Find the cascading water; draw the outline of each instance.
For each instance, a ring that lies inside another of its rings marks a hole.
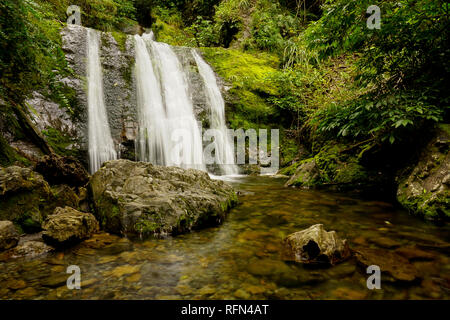
[[[160,85],[153,67],[152,63],[145,41],[139,36],[135,34],[136,52],[136,64],[135,69],[137,89],[139,124],[139,133],[137,146],[138,148],[137,152],[139,160],[154,163],[152,164],[164,165],[168,164],[170,146],[167,140],[169,134],[163,102]]]
[[[89,169],[92,174],[96,172],[105,161],[117,159],[117,155],[111,135],[104,101],[103,90],[103,78],[100,60],[99,46],[100,42],[100,32],[88,28],[88,47],[87,51],[88,63],[87,70],[88,92],[88,137]]]
[[[141,38],[136,35],[136,75],[138,86],[138,107],[141,119],[140,128],[138,158],[142,161],[149,161],[156,164],[166,165],[176,165],[187,168],[206,170],[203,158],[203,149],[200,128],[194,116],[192,101],[189,96],[187,82],[180,62],[170,46],[166,44],[153,41],[151,34],[144,34]],[[148,49],[153,57],[152,61]]]
[[[215,137],[214,141],[215,159],[216,163],[219,164],[222,173],[226,175],[238,174],[238,169],[235,164],[233,142],[227,133],[227,129],[225,121],[225,104],[222,95],[218,86],[214,72],[210,66],[205,62],[194,48],[192,52],[198,67],[199,72],[205,84],[207,97],[210,107],[210,129],[215,129]]]

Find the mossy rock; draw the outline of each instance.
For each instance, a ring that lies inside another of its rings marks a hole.
[[[428,144],[422,152],[417,162],[409,171],[409,173],[400,177],[397,192],[397,200],[411,213],[425,218],[431,220],[448,220],[450,217],[450,195],[448,186],[450,183],[450,156],[449,152],[450,146],[450,140],[449,125],[441,125],[438,129],[434,138]]]
[[[46,216],[52,213],[54,206],[53,204],[54,196],[49,185],[41,175],[27,168],[23,168],[15,166],[4,168],[0,168],[0,220],[7,220],[12,221],[21,228],[25,232],[29,233],[39,231],[42,223]]]
[[[294,175],[286,182],[285,186],[301,187],[308,189],[320,184],[320,180],[321,178],[319,169],[314,158],[310,158],[300,162],[296,170]]]
[[[206,172],[192,169],[187,170],[175,167],[169,167],[155,166],[149,163],[127,161],[129,160],[115,160],[105,163],[103,167],[92,176],[89,186],[92,194],[97,218],[102,228],[111,233],[145,236],[159,236],[183,233],[198,228],[218,224],[223,221],[228,210],[237,203],[237,197],[233,188],[224,182],[210,179]]]

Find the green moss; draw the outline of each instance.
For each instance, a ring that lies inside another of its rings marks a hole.
[[[4,138],[0,134],[0,165],[6,167],[11,165],[18,164],[25,166],[29,166],[31,165],[31,161],[30,161],[19,154],[10,146]]]
[[[174,46],[195,46],[195,41],[193,35],[182,29],[158,19],[156,23],[153,24],[152,29],[154,31],[157,41],[167,43]]]
[[[135,230],[141,234],[142,235],[148,235],[155,234],[161,227],[159,224],[152,221],[148,220],[141,219],[140,221],[135,224]]]
[[[290,176],[294,175],[297,169],[300,165],[302,163],[301,161],[297,161],[289,166],[281,169],[280,170],[278,173],[284,175]]]
[[[277,56],[266,53],[249,53],[234,49],[214,48],[200,48],[205,58],[214,68],[217,73],[227,81],[233,84],[233,88],[244,88],[255,92],[259,92],[271,95],[278,93],[278,89],[274,83],[266,81],[271,74],[275,72],[279,65],[279,60]]]
[[[338,166],[334,179],[333,179],[335,183],[342,184],[361,182],[366,181],[368,178],[367,173],[364,167],[355,162],[348,162]]]
[[[67,148],[75,142],[73,139],[57,130],[53,128],[51,128],[42,131],[46,138],[48,143],[53,149],[57,154],[64,156],[73,156],[79,158],[80,155],[77,149],[69,149]]]
[[[124,33],[115,31],[111,33],[114,38],[116,41],[119,48],[122,52],[124,52],[126,51],[126,47],[127,35]]]
[[[417,215],[429,220],[438,220],[443,218],[447,219],[450,218],[450,194],[448,191],[444,193],[436,196],[431,192],[424,189],[422,194],[414,196],[408,196],[407,188],[405,184],[399,184],[400,191],[397,198],[397,199],[402,206],[406,209],[412,214]]]

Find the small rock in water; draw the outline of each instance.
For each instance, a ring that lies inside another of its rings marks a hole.
[[[284,260],[298,262],[308,264],[323,264],[334,265],[349,258],[351,254],[346,240],[343,240],[338,237],[335,231],[328,232],[324,229],[322,224],[316,224],[307,229],[294,233],[284,239],[284,249],[283,256]]]
[[[16,246],[19,241],[20,237],[20,236],[14,225],[11,221],[0,221],[0,251],[9,249]]]

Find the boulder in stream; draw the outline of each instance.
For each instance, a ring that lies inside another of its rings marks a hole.
[[[223,181],[212,180],[206,172],[192,169],[184,169],[176,167],[164,167],[142,162],[134,162],[126,160],[116,160],[105,163],[103,167],[92,176],[90,186],[98,219],[105,230],[112,233],[148,236],[153,234],[157,236],[182,233],[199,227],[219,224],[223,221],[228,210],[237,203],[237,196],[232,187]]]
[[[291,234],[284,239],[284,246],[283,259],[289,261],[293,261],[306,264],[315,264],[334,265],[345,260],[350,257],[351,253],[346,240],[343,240],[338,237],[335,231],[328,232],[324,229],[322,224],[316,224],[304,230]]]
[[[79,242],[90,237],[99,230],[99,225],[93,214],[81,212],[69,207],[62,208],[58,207],[43,223],[43,232],[42,237],[46,243],[58,246]]]

